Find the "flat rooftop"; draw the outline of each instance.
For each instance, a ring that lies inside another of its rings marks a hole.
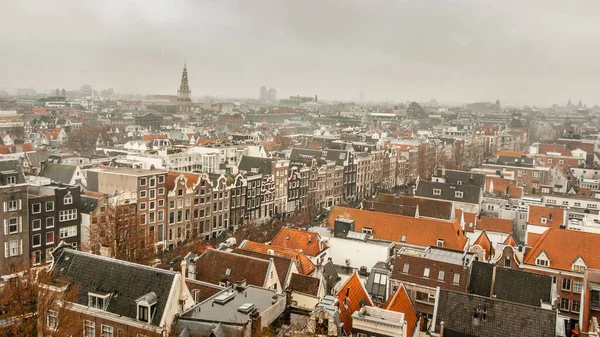
[[[470,264],[474,259],[475,254],[470,252],[466,252],[447,249],[435,247],[429,247],[424,249],[420,249],[407,247],[402,247],[398,252],[399,255],[404,255],[415,256],[432,260],[460,265]]]
[[[167,170],[163,170],[157,169],[153,170],[147,169],[129,168],[125,167],[119,167],[117,168],[107,168],[91,169],[88,171],[97,172],[101,172],[107,174],[114,174],[134,176],[146,176],[159,174],[168,172]]]

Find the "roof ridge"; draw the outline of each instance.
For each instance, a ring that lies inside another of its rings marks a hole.
[[[239,257],[251,259],[262,262],[270,263],[270,262],[263,259],[258,258],[241,254],[239,254],[232,252],[224,251],[213,249],[207,249],[201,256],[211,251],[219,253],[223,253],[231,255],[239,256]]]

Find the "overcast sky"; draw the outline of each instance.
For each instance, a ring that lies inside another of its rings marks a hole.
[[[120,92],[177,94],[184,57],[188,60],[189,77],[193,96],[256,97],[261,85],[277,88],[279,98],[293,94],[314,95],[327,99],[357,99],[362,90],[368,99],[412,100],[423,101],[435,98],[441,102],[495,101],[498,96],[504,103],[539,105],[582,100],[589,105],[600,103],[598,84],[600,77],[600,1],[501,1],[467,0],[463,1],[297,0],[142,0],[136,1],[114,0],[91,1],[83,0],[40,1],[22,0],[0,0],[0,88],[34,87],[40,91],[54,87],[74,89],[89,83],[96,89],[111,87]]]

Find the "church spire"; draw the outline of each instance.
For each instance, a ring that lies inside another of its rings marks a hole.
[[[187,61],[188,60],[184,59],[184,67],[182,73],[181,82],[180,87],[178,91],[178,109],[177,109],[179,113],[191,113],[191,91],[189,87],[188,79],[187,66]]]

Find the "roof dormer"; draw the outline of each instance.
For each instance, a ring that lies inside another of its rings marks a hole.
[[[538,266],[545,267],[549,267],[550,265],[550,260],[546,254],[545,251],[541,250],[543,251],[536,257],[536,265]]]
[[[147,323],[151,323],[153,319],[156,312],[157,304],[157,296],[155,292],[151,292],[141,297],[136,300],[137,310],[137,320],[143,322]]]
[[[580,255],[578,255],[574,262],[572,264],[572,271],[580,273],[584,273],[584,272],[587,267],[587,265]]]
[[[110,293],[99,291],[96,291],[92,292],[88,292],[88,307],[97,309],[105,311],[107,310],[109,299],[110,301]]]

